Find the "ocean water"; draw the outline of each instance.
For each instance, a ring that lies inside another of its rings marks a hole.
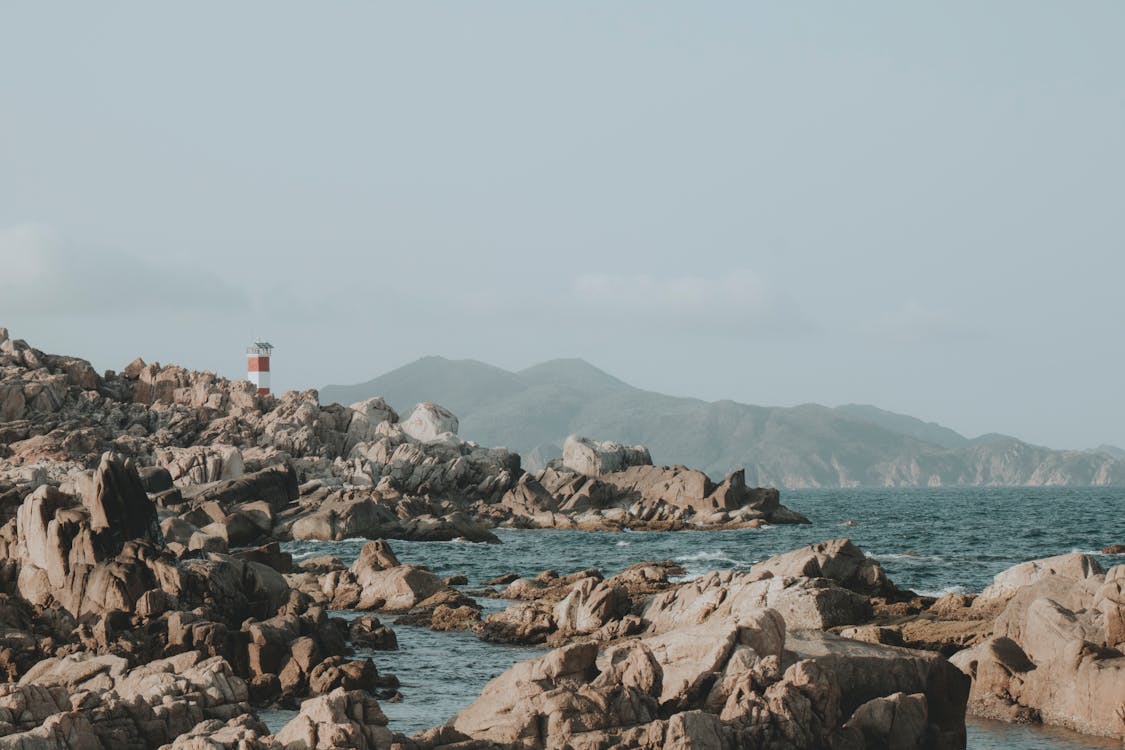
[[[852,489],[811,490],[783,492],[783,503],[809,517],[813,524],[718,532],[699,531],[594,533],[545,530],[497,530],[501,545],[448,542],[390,542],[401,562],[427,565],[440,576],[462,574],[469,578],[468,591],[508,571],[529,577],[548,567],[564,573],[595,566],[608,576],[642,560],[675,560],[693,577],[714,570],[743,569],[774,554],[826,539],[847,537],[881,562],[897,585],[930,595],[980,591],[997,573],[1021,561],[1074,551],[1093,553],[1105,567],[1125,563],[1125,556],[1100,556],[1102,546],[1125,542],[1125,488],[943,488],[898,490]],[[394,730],[411,733],[443,722],[475,698],[484,684],[516,662],[542,652],[532,649],[485,643],[466,633],[435,633],[427,629],[403,625],[395,628],[401,649],[394,652],[360,652],[372,658],[380,670],[398,675],[404,700],[383,705]],[[1121,747],[1067,732],[973,720],[969,727],[969,748],[985,750],[1015,749],[1048,750]],[[333,553],[349,564],[367,540],[335,542],[297,542],[284,545],[297,558]],[[293,714],[273,711],[262,718],[275,728]],[[488,609],[501,608],[505,603],[480,597]]]

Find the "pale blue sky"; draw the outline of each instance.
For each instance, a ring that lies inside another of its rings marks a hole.
[[[255,334],[276,343],[274,383],[284,389],[363,380],[426,354],[476,358],[514,369],[554,357],[581,356],[631,383],[670,393],[770,404],[865,402],[939,421],[968,434],[997,430],[1060,448],[1125,442],[1125,402],[1122,398],[1125,236],[1125,5],[1119,2],[767,3],[290,3],[8,3],[0,12],[0,322],[42,349],[84,355],[101,368],[119,368],[136,355],[240,376],[246,339]]]

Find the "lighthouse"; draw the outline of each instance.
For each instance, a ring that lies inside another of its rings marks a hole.
[[[247,367],[248,372],[247,379],[256,386],[258,394],[270,394],[270,355],[274,346],[268,342],[256,341],[246,349],[248,362]]]

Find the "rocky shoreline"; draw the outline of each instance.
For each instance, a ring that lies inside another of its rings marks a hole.
[[[1095,735],[1125,737],[1125,565],[1106,570],[1080,553],[1014,566],[978,596],[923,597],[896,587],[878,564],[844,538],[778,555],[749,569],[683,581],[674,563],[645,561],[607,578],[596,570],[505,577],[478,591],[397,559],[387,539],[498,541],[490,529],[500,526],[589,530],[709,530],[808,522],[781,504],[777,490],[748,488],[740,471],[717,483],[689,468],[654,466],[645,448],[573,437],[561,460],[532,475],[522,471],[518,454],[458,439],[456,417],[435,404],[421,404],[403,420],[377,397],[349,407],[319,404],[315,391],[259,396],[249,384],[136,360],[119,373],[98,374],[81,359],[44,354],[0,330],[0,664],[0,748],[583,748],[964,748],[966,712],[1012,721],[1040,721]],[[409,738],[393,732],[377,701],[396,700],[397,680],[353,650],[395,648],[391,618],[440,630],[470,630],[491,641],[549,646],[555,649],[505,672],[449,723]],[[328,556],[294,562],[281,541],[372,538],[351,566]],[[254,712],[276,704],[301,710],[285,728],[271,735]],[[511,602],[502,611],[482,614],[483,596]],[[349,622],[331,613],[341,609],[370,612]]]

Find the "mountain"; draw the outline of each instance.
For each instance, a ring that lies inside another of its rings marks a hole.
[[[1041,485],[1125,484],[1125,458],[1103,447],[1096,451],[1056,451],[994,433],[970,439],[944,426],[867,405],[850,404],[834,408],[813,404],[790,407],[761,407],[727,400],[713,402],[666,395],[636,388],[580,359],[558,359],[513,372],[477,361],[426,357],[366,382],[349,386],[327,385],[320,393],[322,402],[352,403],[379,394],[400,412],[407,412],[418,402],[434,400],[459,416],[461,436],[486,445],[506,445],[520,452],[531,470],[560,455],[562,442],[571,433],[648,446],[656,462],[700,467],[716,478],[744,466],[749,483],[790,488],[832,486]]]
[[[1103,444],[1094,449],[1094,450],[1118,459],[1125,458],[1125,449],[1109,444]]]

